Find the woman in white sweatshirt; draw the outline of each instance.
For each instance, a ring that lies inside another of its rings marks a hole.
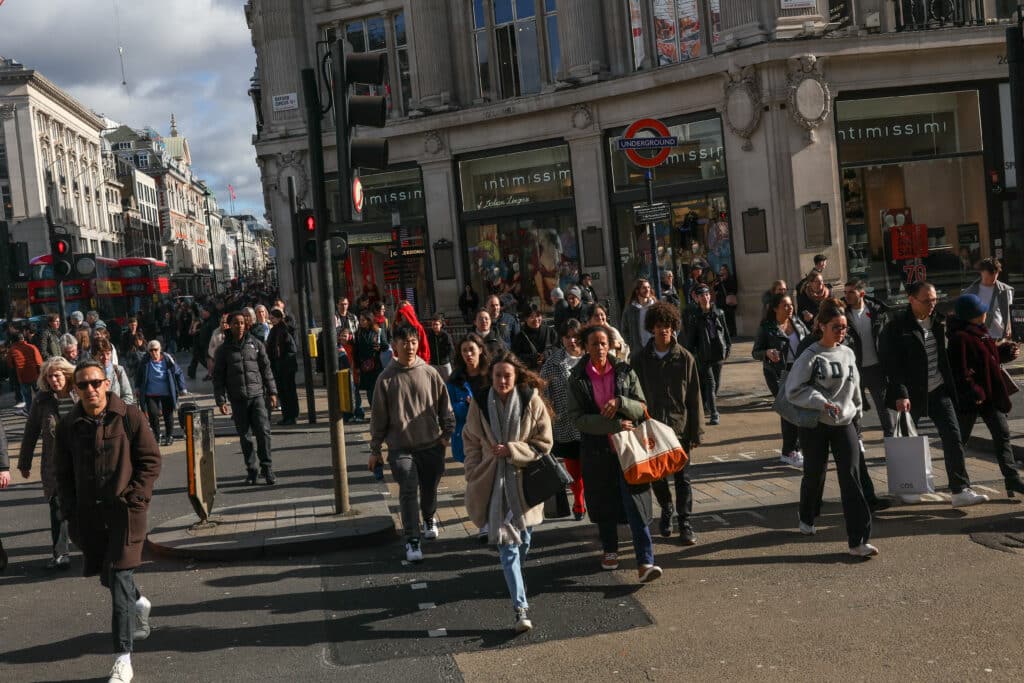
[[[822,331],[822,338],[804,351],[794,363],[786,382],[785,390],[789,401],[798,407],[818,412],[818,424],[811,428],[800,427],[800,442],[803,448],[804,470],[800,493],[799,526],[801,533],[812,536],[816,531],[814,523],[819,507],[826,474],[829,448],[835,460],[848,536],[849,554],[865,558],[878,554],[878,549],[869,543],[872,515],[859,481],[859,452],[858,437],[853,421],[862,414],[860,383],[854,352],[842,343],[847,333],[848,325],[843,310],[825,300],[815,320]]]

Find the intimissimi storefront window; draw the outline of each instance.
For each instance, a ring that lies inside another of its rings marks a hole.
[[[364,293],[372,301],[383,300],[390,305],[402,297],[412,303],[421,317],[434,311],[427,246],[429,242],[425,214],[425,203],[419,167],[361,175],[364,193],[363,221],[349,226],[350,256],[343,264],[336,264],[335,278],[337,292],[346,294],[354,303]],[[333,221],[337,195],[337,184],[334,179],[327,182],[328,203]]]
[[[973,264],[989,254],[989,229],[979,94],[976,90],[957,91],[838,101],[836,108],[836,135],[841,171],[847,259],[850,276],[865,279],[877,297],[902,302],[906,283],[924,278],[935,284],[941,297],[954,297],[977,277]]]
[[[550,147],[463,159],[458,162],[466,253],[468,282],[480,296],[492,294],[513,296],[520,310],[534,303],[546,311],[551,311],[550,292],[557,287],[564,289],[579,280],[579,263],[571,168],[568,145]]]

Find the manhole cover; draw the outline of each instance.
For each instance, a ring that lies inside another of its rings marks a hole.
[[[991,549],[1003,552],[1020,554],[1024,553],[1024,517],[1017,517],[988,524],[974,531],[970,531],[970,539],[978,544]]]

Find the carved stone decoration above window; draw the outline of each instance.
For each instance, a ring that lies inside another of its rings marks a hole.
[[[742,148],[745,152],[754,149],[750,139],[759,126],[762,115],[762,95],[756,67],[752,65],[744,67],[738,72],[728,72],[726,76],[727,80],[724,86],[723,119],[731,132],[744,140]]]
[[[574,108],[571,119],[573,127],[577,129],[584,129],[588,128],[593,124],[594,120],[593,114],[590,108],[587,104],[577,104]]]
[[[288,200],[287,177],[292,176],[295,180],[295,193],[296,203],[300,206],[307,206],[312,203],[305,201],[309,185],[309,175],[304,160],[304,153],[301,149],[277,154],[277,160],[276,189],[280,197],[286,201]]]
[[[815,130],[827,120],[832,111],[832,94],[821,70],[822,64],[813,54],[803,54],[789,59],[788,88],[788,107],[791,115],[796,123],[806,130],[808,143],[816,142]]]
[[[444,149],[444,143],[438,131],[429,131],[424,136],[424,151],[431,155],[439,155]]]

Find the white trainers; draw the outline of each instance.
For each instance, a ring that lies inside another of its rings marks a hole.
[[[151,630],[149,619],[151,608],[151,602],[143,596],[135,602],[135,627],[133,635],[133,640],[139,641],[144,640],[149,637]]]
[[[133,680],[133,670],[129,659],[123,659],[119,657],[115,662],[111,670],[108,683],[128,683]]]
[[[989,501],[989,496],[975,493],[969,486],[960,492],[952,495],[951,501],[953,507],[965,507],[984,503]]]
[[[800,533],[804,535],[811,536],[816,534],[816,526],[807,524],[802,521],[799,521],[799,529]]]
[[[514,628],[516,633],[523,633],[532,630],[533,626],[532,622],[528,616],[527,608],[517,608],[514,610],[516,619]]]
[[[800,468],[803,468],[803,457],[801,453],[797,451],[794,451],[780,456],[780,461],[785,464]]]
[[[21,409],[25,408],[26,404],[25,400],[20,402],[16,403],[13,407],[17,409]]]
[[[868,558],[879,554],[878,548],[868,543],[862,543],[861,545],[849,548],[849,554],[855,557]]]
[[[425,539],[432,540],[437,538],[439,534],[439,529],[436,518],[431,518],[430,522],[424,522],[423,527],[423,536]]]
[[[421,562],[424,558],[420,545],[419,539],[411,539],[406,545],[406,559],[410,562]]]

